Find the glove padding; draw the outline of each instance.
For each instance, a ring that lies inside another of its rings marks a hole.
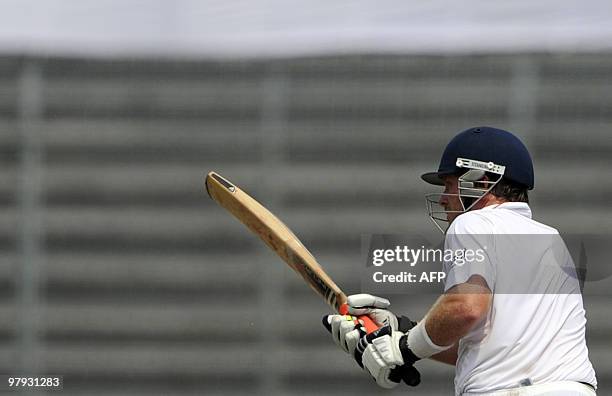
[[[393,331],[390,326],[385,326],[361,339],[356,349],[355,357],[358,363],[372,376],[379,386],[388,389],[395,388],[403,379],[406,384],[412,386],[417,386],[420,382],[420,373],[413,365],[419,358],[414,355],[407,344],[407,334],[400,331]]]
[[[394,330],[398,330],[398,318],[391,312],[386,309],[391,305],[388,299],[367,294],[356,294],[347,297],[348,311],[349,315],[325,315],[322,320],[323,324],[330,332],[335,343],[343,350],[353,356],[355,353],[355,347],[361,338],[366,335],[365,329],[357,320],[356,316],[368,315],[373,321],[382,326],[390,325]]]
[[[394,330],[398,330],[398,320],[396,315],[389,311],[390,301],[384,298],[367,294],[356,294],[348,297],[347,300],[349,314],[357,316],[366,315],[370,317],[373,321],[382,326],[390,326]]]
[[[350,315],[327,315],[323,317],[323,324],[330,332],[335,343],[343,350],[351,355],[354,355],[355,349],[359,341],[366,333],[362,325],[357,320],[357,318]]]

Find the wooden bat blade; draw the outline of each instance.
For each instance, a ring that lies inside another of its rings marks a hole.
[[[329,305],[337,311],[346,303],[346,296],[327,274],[312,255],[303,245],[297,237],[284,223],[257,201],[231,182],[214,172],[210,172],[206,177],[205,182],[206,189],[210,197],[246,226],[261,239],[295,271],[300,274],[313,290],[326,300]]]
[[[337,311],[344,315],[348,314],[348,306],[345,295],[324,271],[311,254],[287,226],[258,202],[236,186],[216,173],[210,171],[205,180],[206,189],[211,198],[231,213],[257,235],[288,264],[305,279],[305,281]],[[368,334],[381,327],[365,314],[354,319],[355,324],[362,323]],[[402,366],[399,374],[404,378],[404,373],[408,372],[409,366]]]

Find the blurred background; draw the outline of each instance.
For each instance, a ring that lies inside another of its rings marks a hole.
[[[202,186],[205,173],[214,169],[251,193],[288,224],[347,293],[359,292],[360,238],[362,233],[421,233],[433,230],[425,211],[424,193],[436,191],[419,180],[420,173],[435,169],[445,144],[456,133],[471,126],[488,125],[512,130],[526,142],[536,162],[536,187],[531,197],[535,218],[569,233],[612,233],[610,168],[612,164],[612,29],[608,26],[612,10],[609,2],[546,1],[536,2],[431,1],[424,4],[395,1],[288,2],[274,1],[4,1],[0,5],[0,374],[63,374],[65,395],[320,395],[384,393],[333,344],[319,320],[329,309],[294,273],[249,232],[207,197]],[[590,355],[600,382],[600,395],[612,394],[611,297],[586,296]],[[423,384],[415,389],[400,388],[388,394],[451,395],[453,368],[421,361]],[[391,296],[394,311],[419,319],[436,296]]]

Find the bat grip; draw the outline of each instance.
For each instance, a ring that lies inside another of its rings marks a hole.
[[[381,327],[368,316],[366,315],[360,315],[362,316],[357,316],[357,320],[360,321],[368,334],[375,331]],[[349,315],[348,309],[349,307],[347,303],[343,303],[339,308],[339,313],[343,315]]]

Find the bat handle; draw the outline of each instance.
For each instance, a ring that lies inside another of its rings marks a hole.
[[[357,318],[362,324],[368,334],[375,331],[381,327],[368,316],[366,315],[357,316]],[[348,310],[349,306],[346,302],[339,307],[339,313],[343,315],[349,315]]]

